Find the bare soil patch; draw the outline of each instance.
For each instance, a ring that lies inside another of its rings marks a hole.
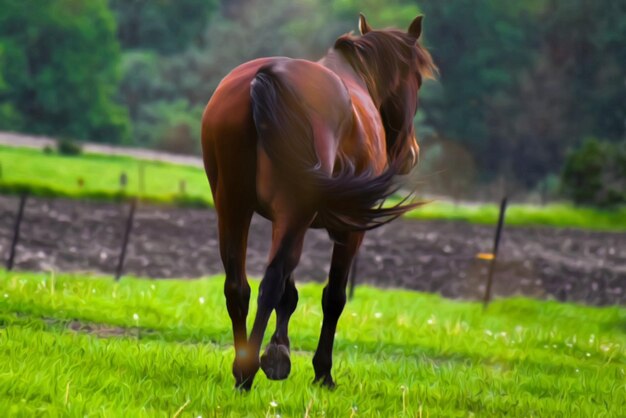
[[[568,229],[507,227],[504,231],[493,290],[496,296],[520,295],[580,302],[597,305],[620,304],[626,302],[626,234]],[[436,293],[453,298],[479,299],[484,291],[487,262],[474,258],[477,253],[491,251],[494,227],[455,222],[405,220],[401,219],[367,234],[358,261],[358,282],[383,287],[398,287]],[[56,199],[29,198],[16,257],[16,269],[33,270],[85,271],[113,274],[118,258],[128,206],[110,203]],[[138,209],[125,265],[126,274],[158,278],[191,278],[224,272],[218,252],[215,211],[141,205]],[[297,280],[324,282],[328,271],[332,244],[324,230],[309,230],[302,259],[295,273]],[[247,261],[248,275],[259,277],[263,273],[269,248],[271,224],[260,217],[254,217],[250,233]],[[7,259],[18,201],[15,197],[0,196],[0,254]]]

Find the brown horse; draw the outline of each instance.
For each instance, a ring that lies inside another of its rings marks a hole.
[[[372,30],[361,14],[359,25],[361,37],[346,35],[339,38],[324,58],[317,62],[279,57],[257,59],[237,67],[222,80],[205,109],[202,122],[203,158],[218,214],[220,250],[226,276],[224,291],[233,329],[235,349],[233,372],[238,388],[249,389],[260,366],[269,379],[285,379],[290,371],[288,324],[297,304],[298,296],[292,273],[300,259],[305,232],[311,227],[326,228],[334,242],[329,278],[322,299],[324,317],[318,346],[313,361],[316,381],[332,388],[332,351],[337,323],[346,302],[346,284],[352,262],[366,231],[394,219],[417,204],[404,202],[392,207],[382,207],[382,201],[403,186],[402,177],[416,165],[419,149],[414,135],[413,120],[418,105],[417,94],[423,79],[432,77],[436,69],[429,53],[418,42],[422,29],[422,16],[417,17],[406,32],[398,30]],[[249,339],[246,328],[250,291],[245,270],[248,228],[254,211],[272,221],[272,239],[269,262],[259,289],[257,312]],[[259,360],[261,344],[270,315],[275,309],[277,318],[276,329],[263,355]]]

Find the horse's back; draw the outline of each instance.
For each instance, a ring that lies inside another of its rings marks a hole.
[[[262,161],[263,155],[259,155],[257,130],[253,118],[250,92],[251,84],[259,71],[269,72],[296,93],[306,111],[316,138],[321,139],[313,144],[323,166],[331,172],[341,130],[348,130],[347,122],[351,116],[350,98],[341,80],[336,74],[317,63],[303,60],[280,57],[258,59],[241,65],[225,77],[217,87],[204,112],[202,122],[202,143],[205,166],[216,201],[230,189],[230,193],[239,193],[241,199],[249,195],[257,210],[265,206],[269,202],[256,202],[256,198],[265,195],[259,188],[259,176],[266,177],[270,170],[259,173],[264,165]],[[274,183],[271,179],[265,183]]]
[[[230,72],[220,83],[205,108],[202,120],[202,145],[204,164],[216,204],[220,204],[219,200],[224,200],[229,190],[241,193],[241,199],[252,204],[254,193],[254,181],[256,162],[256,132],[252,118],[250,102],[250,84],[260,67],[277,58],[263,58],[242,64]]]

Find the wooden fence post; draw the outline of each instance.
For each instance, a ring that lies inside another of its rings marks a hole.
[[[505,196],[501,202],[498,222],[495,235],[493,251],[488,273],[487,283],[484,296],[483,303],[484,308],[486,308],[490,301],[491,297],[491,293],[493,278],[494,271],[501,234],[503,228],[505,215],[507,204],[507,197]]]
[[[121,250],[117,267],[116,272],[115,280],[118,281],[121,277],[123,271],[123,267],[126,254],[127,246],[132,228],[135,211],[137,203],[137,199],[136,198],[131,201],[130,209],[126,224],[125,229]]]
[[[13,236],[11,245],[10,249],[10,253],[9,257],[7,261],[6,268],[8,271],[12,270],[14,263],[15,256],[17,244],[19,240],[20,234],[20,227],[23,217],[24,208],[28,197],[27,193],[22,193],[20,197],[19,207],[16,219],[15,219]]]

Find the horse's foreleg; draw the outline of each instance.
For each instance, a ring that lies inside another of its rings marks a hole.
[[[259,290],[257,312],[248,343],[249,351],[252,356],[250,366],[245,372],[248,379],[243,387],[248,389],[252,386],[252,381],[260,365],[259,358],[260,348],[269,318],[273,310],[277,308],[284,294],[286,281],[297,265],[301,255],[303,242],[306,231],[312,219],[311,217],[299,217],[299,220],[283,223],[279,221],[274,224],[270,261],[260,285]],[[254,365],[252,361],[257,361]]]
[[[334,245],[328,283],[323,290],[322,304],[324,316],[319,342],[313,360],[316,382],[332,388],[335,384],[331,376],[333,343],[338,320],[344,308],[346,301],[346,287],[350,270],[352,263],[364,236],[364,232],[354,232],[350,233],[339,233],[332,235],[341,238]]]
[[[245,376],[241,373],[249,359],[247,348],[247,339],[246,320],[248,312],[250,295],[250,287],[247,281],[245,269],[245,262],[248,230],[253,211],[239,213],[236,217],[237,211],[219,211],[220,206],[218,204],[219,224],[220,251],[226,275],[224,287],[227,309],[232,322],[235,350],[235,360],[233,366],[233,373],[238,387],[244,383]]]
[[[269,379],[274,380],[281,380],[287,378],[291,370],[290,353],[290,343],[288,335],[288,327],[290,318],[296,308],[298,300],[298,294],[292,274],[286,280],[282,297],[275,309],[276,313],[276,329],[264,353],[261,357],[261,367]]]

